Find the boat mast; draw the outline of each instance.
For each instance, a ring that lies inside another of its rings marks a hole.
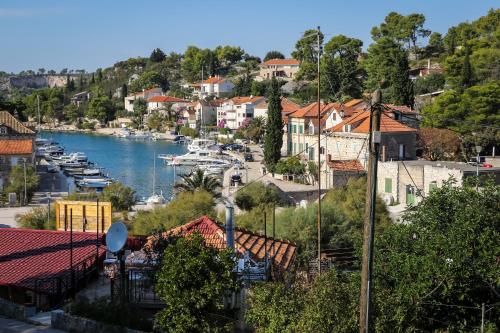
[[[41,120],[40,113],[40,101],[38,93],[37,96],[37,107],[38,123],[38,134],[40,135]]]
[[[153,186],[152,193],[153,191],[152,195],[155,195],[155,186],[156,170],[156,154],[154,151],[153,160]]]

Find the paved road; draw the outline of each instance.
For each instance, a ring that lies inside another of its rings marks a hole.
[[[0,332],[3,333],[65,333],[65,331],[57,330],[49,328],[51,327],[33,325],[23,322],[5,318],[0,316]]]

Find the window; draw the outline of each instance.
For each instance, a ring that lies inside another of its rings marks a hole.
[[[303,125],[299,125],[299,133],[302,134],[303,132]]]
[[[429,184],[429,193],[430,193],[436,189],[437,189],[438,185],[437,187],[437,181],[431,181]]]
[[[313,135],[314,133],[314,126],[312,122],[309,124],[309,135]]]
[[[308,143],[305,143],[305,150],[308,151],[309,147],[308,149],[309,145]]]
[[[335,120],[336,120],[336,113],[333,113],[332,115],[332,119]]]
[[[385,178],[385,193],[392,193],[392,178]]]
[[[404,160],[405,159],[406,151],[405,146],[404,144],[400,144],[398,145],[399,149],[398,148],[399,153],[398,155],[400,160]]]
[[[325,154],[325,147],[320,147],[320,154],[323,155]]]
[[[314,147],[310,147],[308,151],[309,153],[309,160],[314,160]]]
[[[297,133],[297,130],[296,125],[292,125],[292,133]]]
[[[292,143],[290,142],[288,142],[288,150],[287,148],[288,153],[291,153],[292,151]]]
[[[304,149],[303,150],[304,146],[303,148],[303,143],[300,143],[299,146],[299,153],[303,153]]]
[[[5,135],[8,134],[7,127],[5,126],[0,126],[0,133],[1,135]]]

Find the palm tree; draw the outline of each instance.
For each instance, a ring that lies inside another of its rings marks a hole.
[[[174,185],[174,189],[181,191],[193,192],[199,190],[204,190],[211,194],[215,197],[220,197],[221,193],[217,189],[223,186],[220,181],[216,177],[210,176],[205,176],[203,170],[197,169],[194,174],[190,175],[185,175],[181,176],[183,181]]]

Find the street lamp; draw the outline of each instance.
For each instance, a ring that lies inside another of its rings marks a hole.
[[[476,177],[477,175],[476,184],[476,191],[478,190],[479,180],[479,171],[480,157],[480,153],[482,149],[483,148],[479,145],[476,145],[475,147],[477,155],[476,160]]]

